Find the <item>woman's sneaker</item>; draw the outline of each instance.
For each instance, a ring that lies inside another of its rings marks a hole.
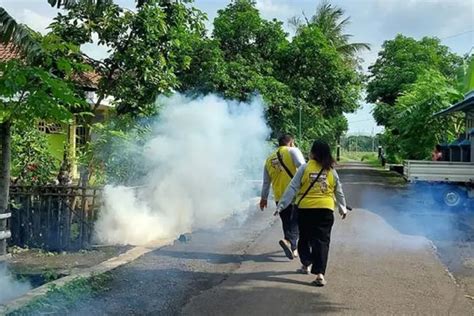
[[[319,287],[325,286],[327,283],[327,282],[324,277],[324,275],[318,275],[314,281],[313,280],[312,284]]]
[[[282,248],[285,254],[290,260],[294,259],[293,253],[291,249],[291,246],[290,242],[285,239],[283,239],[279,241],[279,244]]]
[[[301,268],[300,268],[296,270],[298,273],[307,275],[310,274],[310,266],[308,266],[302,265]]]

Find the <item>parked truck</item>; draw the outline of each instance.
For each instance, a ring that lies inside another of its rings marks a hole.
[[[458,139],[451,143],[442,145],[443,157],[442,161],[420,161],[408,160],[404,162],[404,176],[410,183],[422,184],[423,188],[429,188],[435,200],[443,204],[448,208],[453,209],[457,209],[466,207],[471,208],[474,203],[474,90],[467,94],[463,100],[453,105],[447,109],[435,114],[435,116],[439,116],[450,115],[456,112],[465,112],[465,132]]]

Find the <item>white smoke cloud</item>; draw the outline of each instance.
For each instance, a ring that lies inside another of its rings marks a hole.
[[[197,229],[214,227],[231,215],[245,216],[248,207],[250,184],[245,181],[260,178],[264,159],[268,151],[267,139],[269,131],[264,119],[262,102],[258,97],[248,104],[228,101],[213,95],[192,99],[179,95],[168,98],[162,98],[157,101],[162,107],[160,117],[154,128],[152,139],[146,144],[146,164],[150,170],[144,182],[146,186],[134,189],[121,186],[107,186],[104,193],[105,206],[96,226],[97,236],[102,243],[141,244],[160,239],[176,238],[179,234]]]
[[[0,304],[4,304],[11,300],[16,298],[22,295],[27,292],[31,288],[29,284],[25,282],[21,282],[17,281],[7,269],[7,268],[4,264],[0,264]]]

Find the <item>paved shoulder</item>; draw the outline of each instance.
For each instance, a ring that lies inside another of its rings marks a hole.
[[[327,313],[358,315],[376,314],[459,315],[472,315],[473,309],[461,290],[456,285],[437,258],[429,241],[425,238],[402,235],[392,228],[379,216],[364,210],[356,210],[347,221],[337,221],[334,229],[333,240],[327,277],[328,285],[322,289],[307,285],[312,280],[312,276],[299,275],[294,272],[298,265],[297,261],[289,262],[281,255],[276,242],[281,234],[278,221],[250,247],[247,252],[252,258],[264,253],[268,259],[264,262],[245,261],[230,277],[217,286],[193,298],[184,308],[183,313],[187,315],[285,315]]]

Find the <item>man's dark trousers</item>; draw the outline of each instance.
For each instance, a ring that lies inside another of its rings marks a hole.
[[[292,204],[285,209],[280,212],[280,217],[282,221],[283,230],[285,239],[290,242],[291,246],[291,250],[297,250],[297,245],[299,234],[298,225],[298,221],[296,209]]]

